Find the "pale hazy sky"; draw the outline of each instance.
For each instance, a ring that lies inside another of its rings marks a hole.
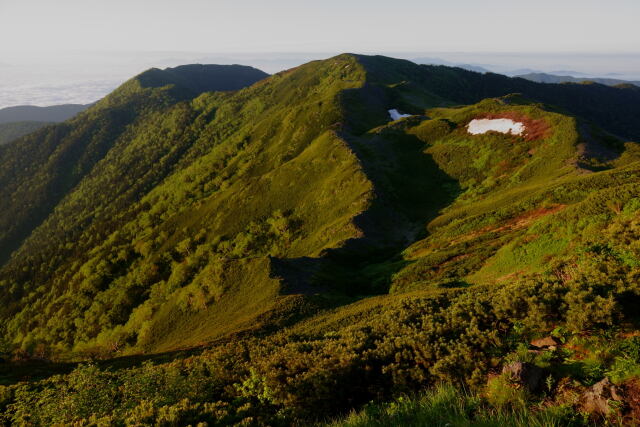
[[[417,51],[602,52],[637,52],[640,48],[640,32],[637,21],[640,16],[640,0],[407,0],[67,0],[0,0],[0,51],[83,50],[144,50],[221,52],[310,51]]]

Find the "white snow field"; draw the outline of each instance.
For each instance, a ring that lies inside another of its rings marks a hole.
[[[409,117],[412,115],[408,114],[402,114],[396,109],[389,109],[388,112],[390,116],[393,121],[400,119],[400,118]]]
[[[514,122],[512,119],[475,119],[470,122],[467,127],[468,132],[474,135],[483,134],[492,131],[503,133],[509,133],[515,135],[521,135],[526,129],[524,124],[520,122]]]

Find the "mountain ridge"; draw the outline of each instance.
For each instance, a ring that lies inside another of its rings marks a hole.
[[[32,419],[71,422],[95,413],[113,420],[137,419],[143,394],[152,411],[165,404],[183,421],[241,422],[249,406],[259,424],[320,419],[444,381],[480,388],[497,366],[527,350],[530,339],[553,332],[579,341],[588,330],[633,324],[633,306],[640,298],[633,281],[640,263],[636,246],[640,155],[637,91],[596,85],[547,85],[448,67],[419,65],[387,57],[344,54],[262,78],[257,72],[238,90],[196,93],[169,73],[152,70],[132,79],[78,117],[0,147],[0,202],[10,207],[0,214],[0,246],[5,251],[0,273],[0,335],[16,353],[64,361],[105,360],[101,366],[80,366],[70,374],[22,384],[0,369],[0,378],[8,378],[11,421],[22,420],[18,407],[37,399]],[[89,398],[88,409],[63,411],[67,387],[91,394],[109,390],[102,410]],[[521,124],[524,133],[469,133],[473,120],[508,120]],[[158,364],[138,364],[147,357]]]
[[[562,75],[542,73],[530,73],[513,76],[540,83],[596,83],[603,84],[608,86],[629,85],[640,87],[640,81],[622,80],[621,79],[597,77],[576,77],[569,75]]]
[[[352,217],[354,222],[347,227],[353,227],[355,234],[346,234],[359,250],[336,249],[337,253],[361,252],[366,253],[370,250],[376,251],[382,250],[382,246],[393,246],[395,243],[390,243],[398,238],[393,236],[405,236],[409,229],[415,228],[417,224],[409,225],[413,221],[405,217],[409,212],[416,211],[417,205],[435,213],[439,208],[433,208],[439,205],[436,202],[440,197],[450,197],[444,194],[440,195],[439,184],[435,184],[447,179],[445,175],[439,178],[429,177],[429,171],[426,176],[416,180],[415,188],[419,188],[419,182],[434,182],[434,188],[431,193],[435,199],[431,200],[428,198],[423,201],[420,201],[423,196],[415,193],[410,196],[407,194],[407,199],[412,201],[405,206],[385,199],[388,197],[396,199],[402,187],[394,174],[401,174],[399,171],[395,171],[399,164],[410,160],[402,156],[407,156],[390,142],[384,142],[386,131],[376,131],[381,136],[368,136],[361,132],[382,126],[388,126],[389,119],[387,110],[391,106],[397,106],[409,112],[417,112],[419,109],[442,103],[444,90],[454,102],[468,101],[470,97],[484,98],[487,93],[475,94],[463,93],[458,98],[456,92],[451,88],[442,88],[442,82],[432,77],[441,70],[446,72],[439,75],[446,76],[446,73],[456,70],[436,67],[416,66],[410,62],[385,58],[346,54],[325,61],[313,62],[294,70],[271,77],[271,81],[249,89],[227,95],[205,94],[197,98],[192,98],[195,107],[202,112],[193,111],[193,108],[183,104],[185,100],[193,96],[190,91],[192,89],[176,84],[170,70],[169,76],[154,70],[146,72],[126,83],[120,88],[87,111],[85,114],[107,114],[106,118],[112,115],[111,111],[124,111],[123,106],[134,105],[133,111],[116,120],[126,120],[124,123],[128,123],[122,128],[123,141],[118,156],[130,156],[135,154],[131,151],[128,140],[135,141],[136,133],[131,127],[136,116],[141,113],[148,117],[141,124],[144,128],[154,121],[157,123],[153,126],[160,130],[160,133],[157,130],[148,135],[157,135],[152,137],[160,141],[162,129],[165,125],[167,130],[177,126],[177,133],[172,138],[177,138],[176,141],[183,141],[181,145],[166,145],[164,155],[170,168],[163,172],[158,168],[159,174],[146,172],[144,168],[140,168],[142,163],[139,161],[125,163],[127,166],[119,166],[122,170],[132,170],[137,167],[141,173],[150,177],[135,184],[131,179],[125,180],[106,191],[106,177],[100,178],[108,169],[108,165],[117,160],[108,153],[113,150],[104,145],[104,153],[91,160],[82,176],[78,176],[78,183],[82,185],[93,185],[95,189],[89,190],[90,187],[81,190],[81,187],[72,191],[79,191],[88,195],[82,197],[87,200],[72,208],[70,204],[67,209],[68,213],[54,213],[54,216],[47,218],[50,223],[54,218],[59,218],[38,233],[42,237],[29,237],[35,241],[45,241],[51,239],[43,236],[59,236],[64,239],[70,239],[70,231],[64,231],[62,235],[60,232],[65,229],[52,224],[63,224],[66,219],[73,218],[75,211],[86,212],[88,219],[96,216],[90,213],[103,202],[97,202],[109,194],[113,195],[107,197],[117,197],[116,199],[111,199],[110,206],[104,205],[105,212],[113,211],[114,214],[103,216],[101,220],[91,227],[107,227],[108,230],[112,225],[106,225],[118,217],[117,212],[121,209],[126,209],[127,203],[126,200],[135,201],[139,196],[134,195],[141,190],[144,195],[148,190],[153,194],[156,191],[152,187],[163,180],[176,180],[177,177],[188,173],[187,170],[192,170],[203,161],[196,156],[199,149],[195,148],[205,142],[198,142],[198,136],[187,136],[194,132],[189,130],[189,124],[194,118],[193,114],[200,114],[203,118],[211,116],[208,110],[212,108],[206,104],[211,104],[216,118],[213,120],[223,120],[223,123],[228,123],[232,130],[237,122],[235,114],[243,115],[242,111],[248,111],[248,115],[257,112],[267,118],[264,126],[268,126],[267,129],[281,129],[279,132],[285,132],[284,134],[297,135],[291,132],[299,132],[306,127],[308,128],[313,119],[302,127],[287,129],[287,120],[294,120],[293,118],[285,119],[281,124],[277,124],[269,117],[268,108],[273,108],[277,115],[282,114],[279,109],[282,104],[290,107],[292,97],[279,95],[278,89],[274,93],[279,97],[273,107],[267,107],[262,111],[269,101],[262,101],[264,106],[259,103],[254,106],[251,102],[245,104],[245,99],[253,99],[255,94],[265,93],[268,98],[274,85],[275,87],[281,86],[292,94],[304,94],[300,91],[305,84],[311,91],[306,96],[310,96],[309,101],[303,100],[303,111],[310,108],[309,103],[317,103],[315,108],[330,108],[324,114],[329,116],[322,118],[325,128],[316,126],[314,132],[320,132],[314,138],[306,131],[308,136],[298,136],[300,143],[306,144],[317,138],[327,142],[329,145],[334,144],[332,141],[344,141],[358,169],[375,171],[377,169],[381,171],[369,173],[368,183],[376,174],[380,176],[377,179],[389,188],[383,191],[384,186],[374,185],[376,197],[362,199],[363,206],[369,206],[367,215]],[[254,156],[259,156],[247,163],[248,169],[237,177],[245,188],[233,189],[229,191],[247,192],[250,187],[255,189],[250,191],[258,195],[260,192],[259,188],[266,190],[261,183],[264,172],[268,172],[270,169],[261,170],[261,161],[265,167],[272,168],[275,177],[284,172],[275,172],[289,169],[288,163],[293,160],[286,160],[285,156],[278,167],[279,162],[270,167],[274,160],[271,155],[261,154],[262,149],[255,145],[257,130],[241,132],[247,136],[235,135],[231,138],[238,141],[237,147],[245,146]],[[377,140],[381,144],[379,149],[392,150],[388,152],[389,158],[395,158],[398,165],[388,165],[382,168],[383,163],[382,158],[374,161],[373,163],[363,164],[364,154],[367,151],[366,145],[373,142],[365,142]],[[510,79],[492,75],[483,76],[465,71],[453,71],[458,73],[458,77],[477,78],[480,76],[490,84],[496,79],[500,82],[505,81],[510,82]],[[193,215],[200,217],[204,214],[189,211],[187,216],[178,212],[184,208],[179,208],[176,218],[171,220],[171,222],[191,224],[194,221],[188,218]],[[328,88],[335,87],[331,85],[345,85],[343,89],[333,92],[332,98],[327,98],[322,92],[317,92],[325,80]],[[158,148],[157,142],[142,150],[157,161],[163,158]],[[327,133],[327,126],[342,119],[344,130],[337,133]],[[346,258],[352,261],[328,261],[328,265],[323,261],[321,270],[335,268],[340,271],[339,263],[353,262],[349,256]],[[218,213],[219,220],[227,224],[226,227],[238,227],[232,225],[235,219],[225,217],[227,214]],[[186,171],[176,174],[171,172],[172,163],[182,164]],[[33,245],[26,241],[27,246],[21,250],[31,252],[30,258],[37,252]],[[433,164],[431,166],[418,167],[418,170],[436,171],[441,167]],[[16,262],[18,266],[20,263],[18,260],[23,259],[22,255],[17,257],[15,253],[9,267]],[[411,81],[410,84],[402,84],[391,88],[387,86],[389,83]],[[282,150],[285,147],[284,140],[273,146],[275,150]],[[303,256],[317,256],[317,249],[310,252],[299,252]],[[197,125],[201,130],[195,132],[203,132],[210,126],[203,122]],[[294,158],[306,152],[302,148],[294,149]],[[416,150],[423,142],[413,136],[413,143]],[[163,245],[178,243],[178,237],[174,237]],[[162,185],[171,188],[179,188],[178,184],[170,184],[170,181]],[[345,271],[346,275],[340,280],[352,280],[351,273]],[[505,107],[497,107],[498,109],[513,109],[512,104],[504,103]],[[230,173],[238,174],[237,166],[231,166]],[[216,206],[214,202],[216,193],[212,193],[212,201],[208,202],[211,206]],[[280,208],[283,212],[292,209],[295,205]],[[364,284],[356,285],[352,282],[353,292]],[[234,162],[240,162],[238,165],[246,161],[240,156]],[[170,200],[176,197],[168,194],[161,196]],[[78,232],[86,226],[80,226],[85,220],[78,223]],[[172,140],[165,137],[162,138],[165,145]],[[318,101],[313,101],[316,91],[320,97]],[[225,105],[231,108],[228,114],[224,111]],[[511,88],[502,91],[493,91],[493,93],[509,92]],[[247,209],[236,202],[237,209]],[[390,224],[400,224],[396,231]],[[175,115],[177,121],[165,119]],[[416,218],[421,218],[424,221],[424,214],[418,214]],[[60,193],[60,200],[63,200],[67,195]],[[361,234],[367,238],[364,239],[355,237]],[[96,179],[104,180],[104,184],[100,184]],[[261,125],[259,120],[256,124],[259,130]],[[179,184],[185,188],[193,185]],[[237,148],[241,154],[245,148]],[[342,245],[339,240],[332,244]],[[237,217],[233,210],[227,211]],[[110,140],[104,140],[104,143],[110,144]],[[331,77],[321,77],[323,73]],[[264,141],[274,141],[272,137]],[[94,165],[101,169],[93,170]],[[85,180],[82,176],[87,176],[89,181]],[[330,107],[324,107],[326,101]],[[241,178],[242,174],[246,174],[246,178]],[[188,126],[183,128],[181,122]],[[240,232],[242,230],[237,228],[235,232]],[[344,255],[333,255],[339,258]],[[164,122],[166,124],[160,126],[157,125]],[[395,180],[396,184],[388,184]],[[268,130],[267,135],[274,131]],[[193,70],[181,68],[190,72]],[[148,110],[150,105],[154,110]],[[112,116],[111,121],[118,116]],[[193,123],[199,123],[197,118]],[[199,185],[206,185],[204,181]],[[144,198],[140,201],[144,205]],[[266,211],[262,215],[269,215]],[[282,218],[283,221],[292,221]],[[88,183],[95,181],[94,185]],[[219,102],[220,107],[215,107]],[[82,120],[82,115],[77,120]],[[186,238],[191,232],[186,233]],[[378,236],[372,241],[373,236]],[[290,151],[292,147],[285,149]],[[88,229],[82,232],[88,233]],[[367,233],[361,230],[369,230]],[[289,250],[295,249],[295,245]],[[95,218],[88,221],[93,222]],[[379,166],[376,163],[382,162]],[[97,172],[102,169],[104,172]],[[220,194],[227,194],[223,191]],[[116,203],[115,200],[122,200]],[[149,78],[151,72],[152,79]],[[73,126],[72,122],[68,126]],[[228,141],[223,144],[228,145]],[[140,156],[137,154],[133,158]],[[184,188],[179,191],[184,192]],[[56,210],[61,209],[61,205]],[[207,212],[205,208],[202,212]],[[170,175],[175,174],[174,178]],[[64,253],[64,250],[58,253]]]

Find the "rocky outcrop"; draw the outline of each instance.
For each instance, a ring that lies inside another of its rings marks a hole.
[[[539,390],[544,376],[544,370],[530,363],[524,362],[513,362],[503,367],[502,373],[507,376],[513,381],[523,386],[528,391],[533,393]]]
[[[560,341],[553,337],[549,336],[547,337],[546,337],[531,341],[530,345],[535,348],[538,349],[553,349],[557,347],[561,344]]]
[[[607,378],[605,378],[587,390],[582,397],[582,410],[588,413],[605,416],[611,412],[611,407],[610,402],[615,401],[621,402],[623,399],[617,387]]]

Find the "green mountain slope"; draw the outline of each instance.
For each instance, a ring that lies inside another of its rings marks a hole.
[[[147,409],[156,422],[173,410],[180,421],[283,423],[324,417],[442,381],[478,385],[527,339],[558,328],[578,335],[595,328],[632,327],[639,259],[636,246],[640,145],[630,141],[640,135],[640,92],[597,85],[548,85],[445,67],[415,65],[409,61],[347,54],[314,62],[265,78],[252,70],[194,66],[144,72],[72,121],[45,129],[0,148],[0,200],[7,209],[0,213],[0,244],[5,259],[0,271],[1,331],[7,346],[27,354],[70,360],[164,353],[159,366],[143,365],[125,371],[104,361],[112,370],[80,368],[69,375],[7,389],[11,421],[22,420],[18,407],[36,398],[39,417],[65,422],[91,415],[137,419]],[[470,120],[507,117],[525,124],[525,134],[469,134]],[[105,384],[104,392],[66,416],[64,398],[95,383]],[[170,352],[211,347],[191,357]],[[391,121],[390,108],[412,116]],[[231,76],[248,76],[242,90]],[[138,406],[142,395],[150,407]]]
[[[190,100],[197,89],[215,87],[200,81],[207,67],[182,67],[163,71],[152,69],[129,82],[75,120],[5,149],[3,193],[13,200],[4,216],[3,250],[15,251],[3,268],[5,298],[10,302],[3,311],[8,335],[27,348],[38,341],[68,349],[104,346],[170,349],[177,345],[194,345],[230,332],[218,317],[231,302],[216,303],[229,292],[242,296],[264,292],[241,277],[227,284],[226,270],[262,256],[267,264],[257,262],[265,280],[280,275],[281,282],[259,309],[246,310],[251,318],[272,307],[286,290],[308,294],[325,291],[352,294],[409,289],[444,283],[478,283],[514,274],[521,266],[517,262],[489,274],[483,264],[518,238],[522,227],[490,246],[481,231],[535,208],[565,204],[561,197],[547,197],[553,183],[583,175],[582,160],[610,168],[606,159],[579,159],[581,139],[577,121],[514,98],[484,102],[467,108],[430,110],[421,116],[389,124],[387,109],[394,106],[413,113],[432,105],[453,103],[434,92],[445,86],[432,76],[437,69],[385,58],[347,55],[282,73],[240,92],[211,92]],[[511,142],[509,137],[465,137],[464,122],[484,114],[514,114],[538,122],[546,129],[536,140]],[[476,241],[465,238],[461,248],[429,250],[433,242],[459,237],[445,228],[450,224],[467,235],[480,234],[480,254],[468,249]],[[162,342],[179,318],[179,323],[222,324],[195,336],[181,334],[181,341]],[[603,153],[620,156],[621,145],[595,129],[588,136]],[[15,174],[25,156],[20,150],[32,150],[26,175]],[[482,76],[458,70],[442,69],[441,81],[454,71],[465,78]],[[414,243],[429,222],[429,238]],[[226,84],[228,74],[213,74]],[[401,258],[396,255],[413,243]],[[462,97],[452,89],[451,98]]]
[[[326,128],[339,119],[339,108],[331,94],[354,84],[337,79],[330,74],[322,81],[307,70],[301,70],[293,79],[275,78],[276,90],[270,85],[259,85],[234,94],[214,93],[164,111],[141,125],[149,134],[115,146],[94,169],[27,240],[5,267],[9,277],[19,277],[22,263],[35,257],[46,257],[50,266],[40,272],[32,270],[19,279],[26,283],[48,274],[50,267],[66,273],[53,279],[47,292],[52,301],[68,295],[67,309],[60,311],[61,333],[67,333],[68,321],[73,321],[80,336],[87,340],[96,339],[94,331],[107,332],[110,328],[97,325],[87,309],[95,303],[101,317],[113,327],[129,318],[134,309],[155,313],[164,300],[179,298],[180,307],[189,309],[195,291],[199,307],[208,305],[225,290],[210,276],[226,258],[236,259],[282,252],[313,254],[358,234],[348,219],[365,207],[370,188],[365,178],[359,173],[347,148]],[[93,272],[104,267],[113,271],[106,273],[113,279],[119,276],[122,287],[107,286],[102,297],[110,300],[107,318],[95,292],[102,293]],[[291,104],[297,92],[324,85],[315,101],[301,98],[297,108]],[[312,195],[306,188],[291,189],[290,177],[298,175],[316,188]],[[87,305],[77,304],[77,286],[88,291]],[[148,313],[130,326],[135,340],[142,322],[149,322]],[[261,100],[261,94],[276,91],[282,100]],[[334,202],[335,188],[344,188],[341,205]],[[160,300],[147,299],[152,285],[156,285]],[[196,272],[203,276],[189,289],[183,281],[196,279]],[[242,194],[268,194],[269,202]],[[69,283],[70,261],[76,264],[75,277]],[[283,101],[294,108],[286,111],[281,108]],[[89,256],[79,264],[77,257],[83,253]],[[119,175],[120,170],[129,170],[127,178]],[[314,166],[316,156],[326,160]],[[78,314],[67,315],[65,310],[72,310]],[[33,298],[44,302],[42,294]],[[242,120],[245,115],[256,120]],[[116,260],[123,253],[127,259]]]
[[[14,140],[22,136],[26,135],[39,129],[51,123],[47,122],[26,121],[22,122],[13,122],[0,124],[0,145],[5,144]]]
[[[132,128],[145,117],[161,114],[174,104],[197,95],[192,89],[173,84],[175,71],[166,71],[165,85],[147,89],[142,83],[150,73],[156,75],[156,84],[161,85],[162,70],[150,70],[126,83],[119,89],[85,112],[65,123],[39,131],[18,142],[0,148],[0,156],[3,160],[0,170],[0,176],[3,184],[0,193],[0,199],[7,208],[1,218],[0,247],[0,259],[7,257],[35,227],[45,219],[56,205],[107,153],[117,141],[131,138],[135,132]],[[225,82],[228,67],[220,66],[209,71],[211,80],[219,80],[218,88],[237,88],[237,81]],[[250,84],[264,77],[264,73],[255,70],[244,83]],[[237,67],[243,73],[249,67]]]

